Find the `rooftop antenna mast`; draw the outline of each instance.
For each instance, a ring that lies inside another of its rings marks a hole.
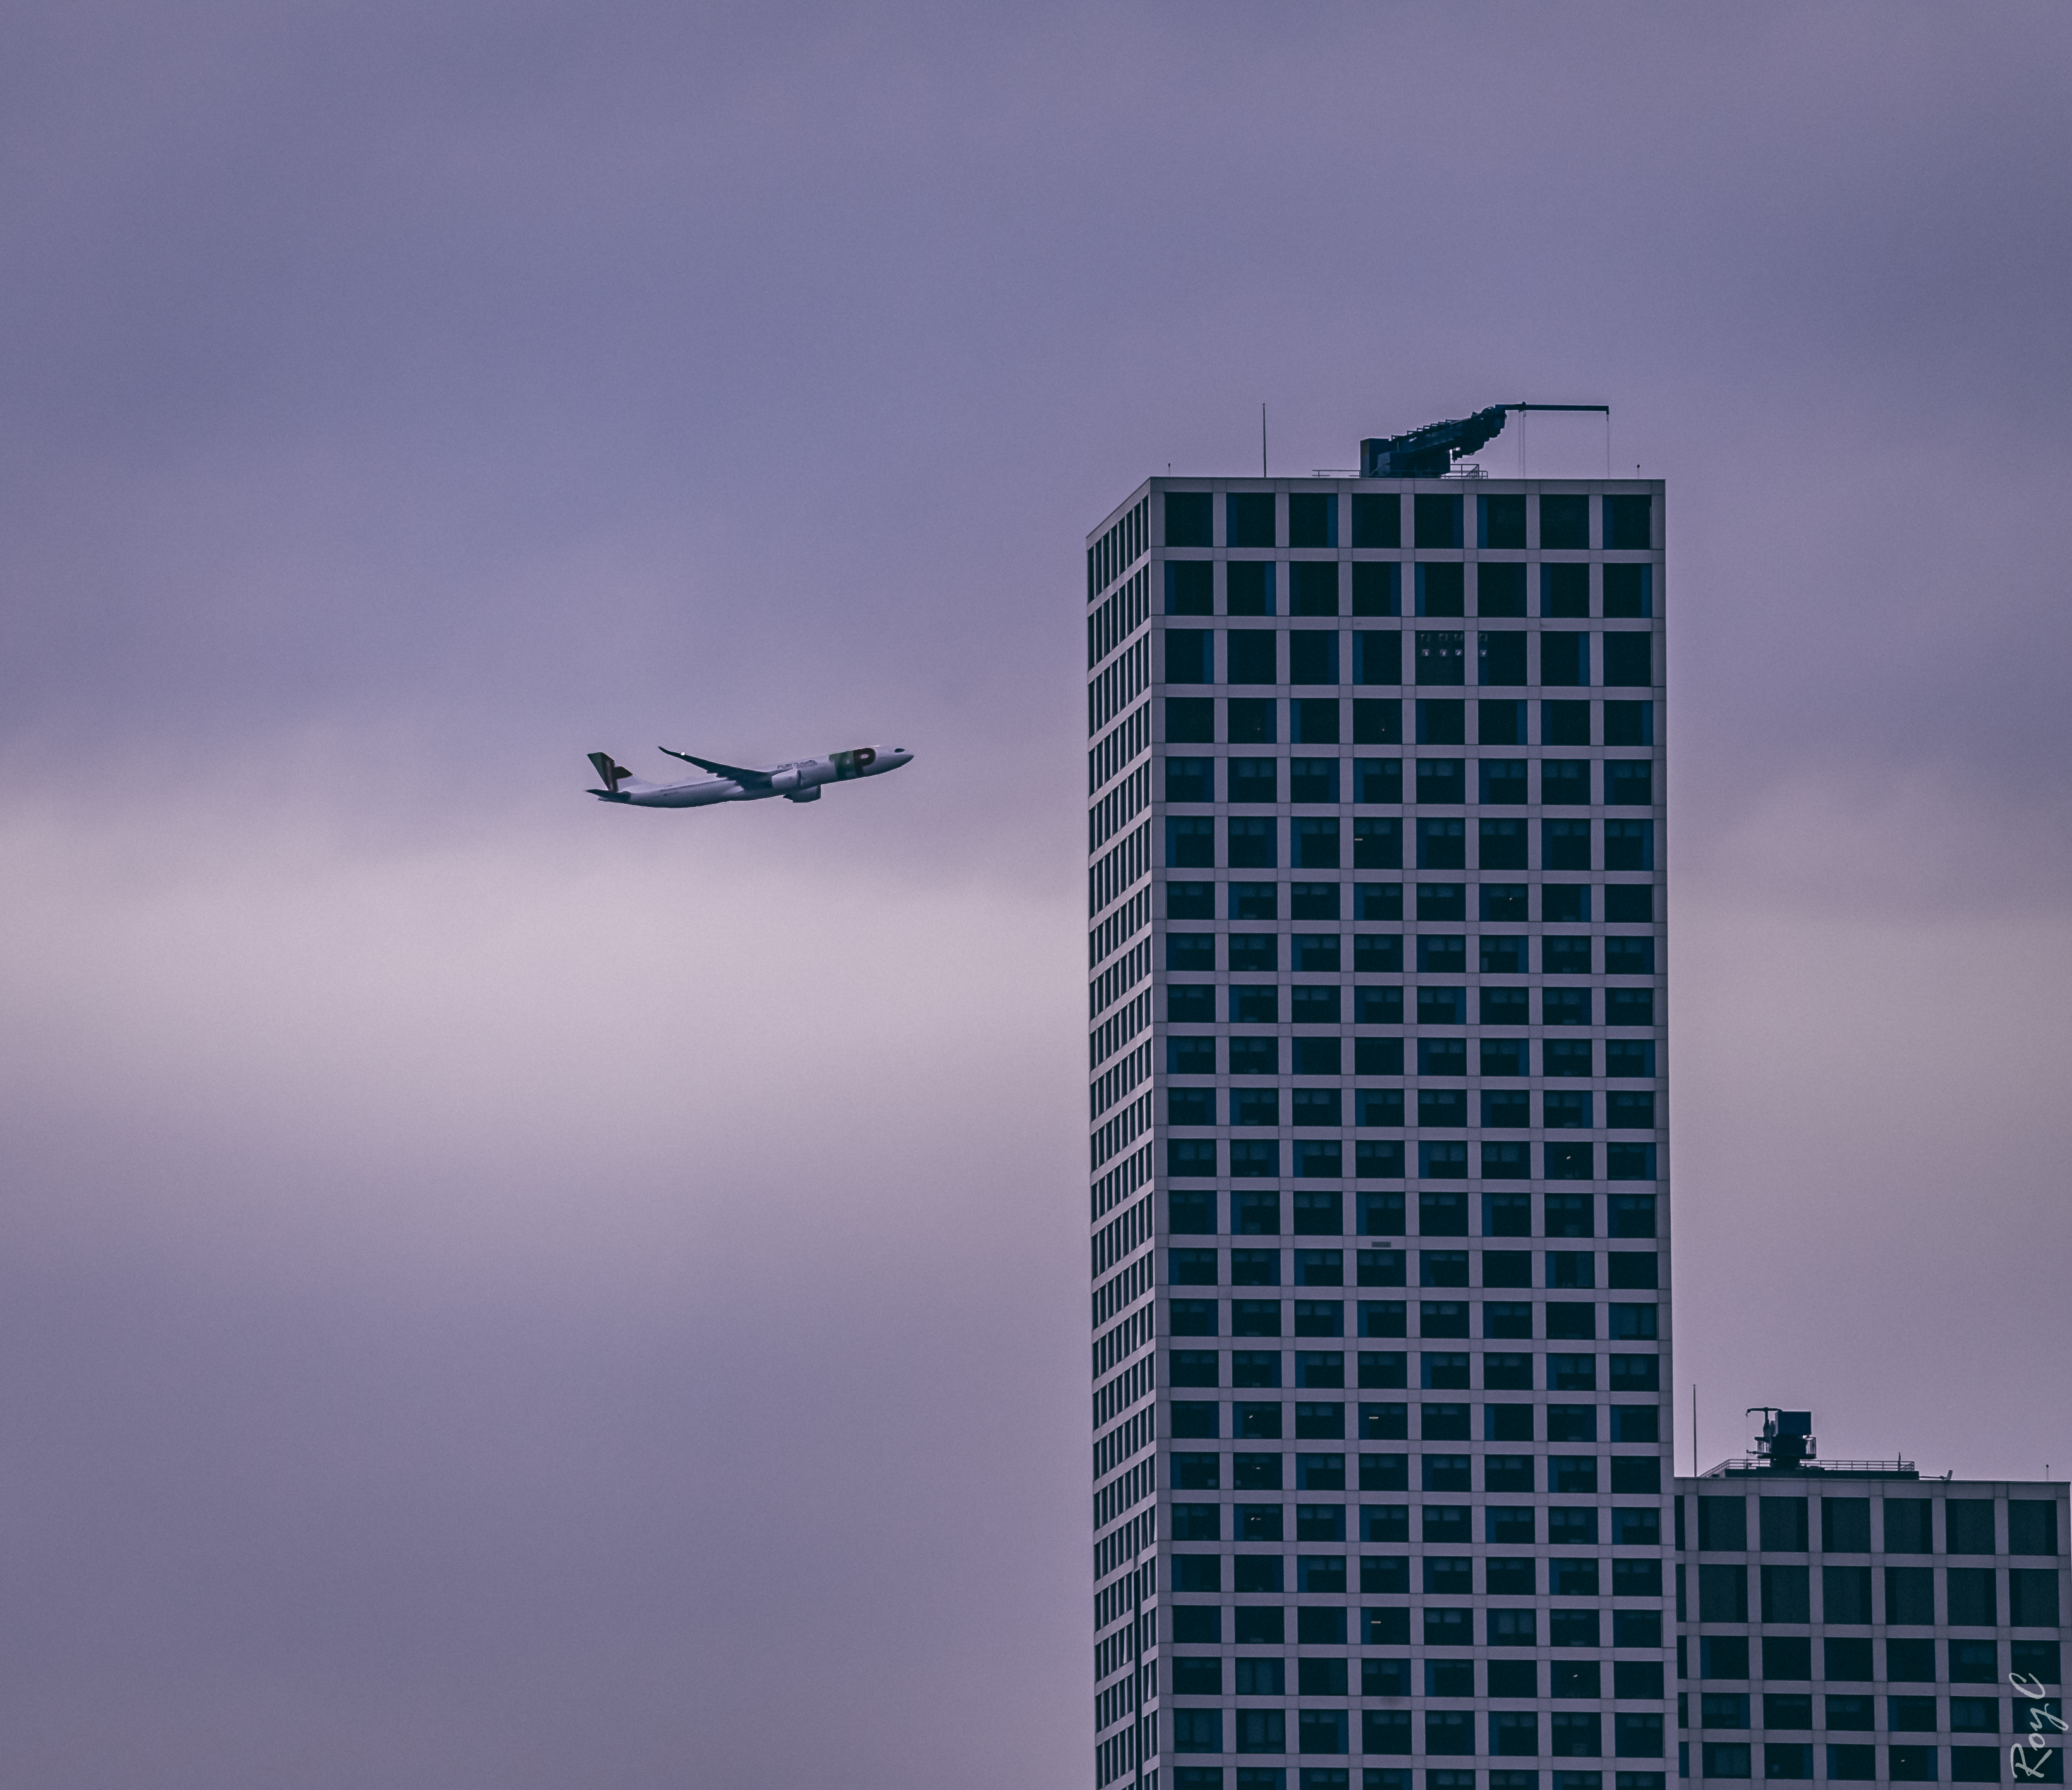
[[[1263,479],[1268,476],[1268,464],[1267,407],[1265,402],[1262,401],[1261,407],[1261,475]]]

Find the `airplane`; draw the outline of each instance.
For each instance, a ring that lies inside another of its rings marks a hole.
[[[657,749],[710,773],[709,776],[669,784],[656,784],[637,779],[606,752],[592,752],[587,755],[604,788],[587,792],[609,802],[660,808],[689,808],[726,802],[757,800],[779,796],[796,804],[818,800],[825,784],[883,774],[908,764],[914,755],[904,747],[865,747],[831,752],[824,756],[761,767],[734,766],[664,747]]]

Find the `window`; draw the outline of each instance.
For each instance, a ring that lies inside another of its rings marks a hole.
[[[1462,500],[1459,496],[1449,494],[1416,494],[1413,498],[1414,545],[1420,549],[1458,549],[1463,545]]]
[[[1336,883],[1293,883],[1290,887],[1289,918],[1299,920],[1327,920],[1335,922],[1340,918],[1339,887]]]
[[[1646,686],[1652,684],[1652,634],[1644,631],[1608,632],[1603,636],[1604,682],[1607,686]]]
[[[1339,761],[1335,758],[1299,757],[1291,759],[1289,766],[1289,799],[1295,803],[1337,803],[1339,799]],[[1336,868],[1335,858],[1330,867]]]
[[[1806,1552],[1808,1546],[1808,1502],[1804,1497],[1764,1496],[1758,1499],[1758,1529],[1761,1549],[1766,1552]]]
[[[1419,699],[1416,704],[1416,743],[1421,744],[1461,744],[1465,743],[1465,702],[1456,699]]]
[[[1272,1037],[1232,1037],[1229,1041],[1230,1072],[1234,1076],[1271,1075],[1278,1074],[1278,1039]]]
[[[1996,1550],[1993,1500],[1987,1500],[1949,1498],[1944,1503],[1947,1552],[1954,1554],[1993,1554]]]
[[[1214,867],[1214,821],[1208,817],[1169,817],[1166,821],[1166,864],[1171,867]]]
[[[1580,632],[1547,630],[1540,633],[1541,684],[1552,686],[1575,686],[1589,684],[1589,635]]]
[[[1651,548],[1651,496],[1647,494],[1605,496],[1603,499],[1603,542],[1606,550],[1646,550]],[[1649,568],[1641,566],[1627,569],[1645,570]]]
[[[1653,885],[1608,885],[1605,890],[1605,917],[1608,922],[1651,924],[1654,919]]]
[[[1589,935],[1577,936],[1549,935],[1543,936],[1541,972],[1549,975],[1589,975],[1593,972],[1593,940]]]
[[[1662,1595],[1662,1562],[1658,1558],[1616,1559],[1612,1563],[1612,1595],[1616,1598],[1660,1598]],[[1614,1645],[1617,1646],[1659,1645],[1659,1611],[1626,1611],[1614,1616]],[[1649,1635],[1636,1639],[1627,1638],[1637,1632],[1632,1621],[1622,1623],[1619,1617],[1652,1619],[1653,1627]]]
[[[1605,1048],[1605,1074],[1610,1078],[1652,1078],[1655,1073],[1655,1047],[1653,1040],[1607,1039]],[[1612,1096],[1614,1112],[1618,1109],[1616,1104],[1620,1097]]]
[[[1240,817],[1233,816],[1227,821],[1228,860],[1231,868],[1273,868],[1276,862],[1276,824],[1270,817]]]
[[[2014,1499],[2008,1504],[2008,1552],[2020,1555],[2056,1555],[2059,1550],[2056,1504],[2049,1501]]]
[[[1213,681],[1210,630],[1168,629],[1164,632],[1164,681],[1170,684],[1207,684]]]
[[[1230,743],[1273,743],[1276,738],[1276,705],[1272,698],[1232,698],[1227,701],[1227,734]]]
[[[1359,759],[1354,761],[1353,785],[1355,801],[1363,804],[1400,804],[1403,798],[1400,759]]]
[[[1523,1026],[1529,1023],[1529,993],[1526,989],[1485,986],[1478,993],[1479,1023],[1485,1026]],[[1522,1074],[1527,1072],[1523,1064],[1524,1040],[1484,1040],[1484,1073]],[[1515,1064],[1515,1067],[1490,1068],[1491,1051],[1494,1051],[1498,1062]]]
[[[1419,758],[1416,762],[1416,800],[1421,804],[1463,804],[1466,800],[1466,761],[1457,758]]]
[[[1660,1358],[1655,1355],[1633,1355],[1614,1354],[1610,1359],[1610,1389],[1614,1392],[1659,1391]]]
[[[1588,496],[1579,494],[1542,494],[1540,501],[1540,545],[1543,550],[1588,550],[1589,545]]]
[[[1240,1608],[1233,1612],[1233,1640],[1239,1644],[1281,1644],[1284,1639],[1283,1611],[1279,1607]]]
[[[1533,1456],[1490,1455],[1484,1458],[1484,1490],[1494,1492],[1531,1492],[1535,1488],[1535,1470]],[[1491,1411],[1501,1409],[1514,1413],[1524,1413],[1529,1419],[1530,1407],[1489,1407]]]
[[[1711,1636],[1700,1638],[1699,1652],[1700,1678],[1729,1681],[1745,1680],[1749,1676],[1748,1637],[1739,1636]]]
[[[1587,701],[1564,701],[1542,702],[1542,743],[1546,745],[1585,746],[1590,745],[1589,704]]]
[[[1464,682],[1464,634],[1459,631],[1418,631],[1415,637],[1416,682],[1421,685],[1458,685]]]
[[[1227,543],[1231,547],[1272,547],[1276,546],[1275,494],[1269,492],[1227,492]]]
[[[1335,1076],[1341,1073],[1341,1040],[1334,1036],[1291,1039],[1292,1070],[1296,1075]]]
[[[1530,1125],[1528,1097],[1524,1092],[1485,1090],[1481,1093],[1481,1125],[1486,1129],[1524,1129]],[[1490,1073],[1485,1060],[1484,1074]]]
[[[1931,1567],[1886,1567],[1885,1571],[1885,1621],[1890,1624],[1906,1626],[1932,1626],[1934,1622],[1934,1576]],[[1867,1615],[1853,1619],[1829,1617],[1829,1620],[1851,1619],[1868,1622],[1871,1618]],[[1867,1576],[1868,1569],[1840,1569],[1837,1572],[1863,1571]],[[1864,1586],[1866,1607],[1868,1586]]]
[[[1609,975],[1630,976],[1652,976],[1655,972],[1655,940],[1652,936],[1606,937],[1605,947],[1605,972]]]
[[[1170,757],[1166,760],[1166,800],[1170,802],[1207,802],[1213,800],[1212,772],[1213,760],[1205,758]]]
[[[1381,819],[1356,819],[1353,825],[1354,845],[1353,862],[1355,869],[1399,869],[1402,867],[1402,822],[1396,818]]]
[[[1353,635],[1353,683],[1362,685],[1400,685],[1402,681],[1401,633],[1398,631],[1358,630]],[[1362,739],[1358,726],[1358,713],[1356,710],[1355,739]],[[1364,699],[1386,702],[1396,699]]]
[[[1589,613],[1589,567],[1581,564],[1554,564],[1542,566],[1540,614],[1549,618],[1586,618]]]
[[[1650,870],[1655,869],[1654,823],[1651,820],[1607,820],[1604,824],[1605,850],[1604,867],[1607,871]]]
[[[1338,1352],[1300,1352],[1297,1356],[1296,1384],[1301,1387],[1341,1388],[1344,1385],[1344,1355]]]
[[[1355,562],[1351,568],[1352,613],[1355,617],[1395,616],[1401,615],[1400,585],[1400,565],[1396,562]],[[1355,681],[1400,682],[1400,676],[1361,679],[1356,674]],[[1397,636],[1376,636],[1393,639]]]
[[[1484,934],[1478,940],[1478,966],[1481,974],[1525,974],[1528,969],[1524,936]]]
[[[1929,1500],[1887,1498],[1884,1500],[1884,1545],[1887,1553],[1930,1553],[1934,1551],[1930,1522],[1932,1504]]]
[[[1335,630],[1295,629],[1289,632],[1289,683],[1297,685],[1336,685],[1338,681],[1338,634]],[[1310,611],[1315,613],[1335,613],[1335,595],[1332,595],[1330,609]],[[1335,567],[1307,568],[1297,566],[1297,570],[1323,570],[1335,572]]]
[[[1232,629],[1227,632],[1227,681],[1231,684],[1272,684],[1277,681],[1277,632],[1269,629]],[[1170,664],[1170,644],[1175,636],[1170,630],[1167,635]]]
[[[1869,1499],[1856,1497],[1824,1497],[1820,1501],[1823,1550],[1828,1552],[1870,1552]]]
[[[1352,545],[1353,548],[1395,549],[1401,546],[1401,512],[1400,498],[1393,492],[1353,494],[1350,500]],[[1170,520],[1171,498],[1168,497],[1168,510]]]
[[[1519,700],[1485,698],[1478,700],[1478,743],[1485,745],[1521,745],[1526,743],[1525,702]]]
[[[1281,1385],[1281,1355],[1277,1351],[1233,1351],[1231,1356],[1231,1384],[1234,1388],[1277,1388]]]
[[[1484,818],[1478,821],[1478,866],[1485,870],[1522,870],[1527,867],[1527,823],[1520,820]]]
[[[1214,1075],[1215,1072],[1215,1039],[1211,1037],[1168,1037],[1168,1073],[1177,1075]]]
[[[1523,493],[1478,496],[1477,500],[1478,546],[1483,549],[1523,549],[1526,546],[1526,497]]]
[[[1761,1619],[1766,1623],[1804,1623],[1811,1622],[1808,1567],[1799,1565],[1765,1565],[1760,1570]]]
[[[1992,1627],[1998,1625],[1995,1572],[1992,1568],[1951,1567],[1946,1570],[1946,1593],[1948,1622],[1953,1626]]]
[[[1464,615],[1465,567],[1458,562],[1437,564],[1419,563],[1415,568],[1415,609],[1418,615],[1459,616]]]
[[[1604,704],[1604,744],[1614,747],[1654,745],[1653,704],[1650,701],[1606,700]]]
[[[1529,1390],[1532,1389],[1532,1358],[1530,1355],[1490,1352],[1483,1356],[1483,1385],[1489,1390]]]
[[[1949,1677],[1951,1682],[1993,1684],[2000,1681],[1997,1644],[1992,1640],[1953,1640],[1948,1643]],[[1932,1667],[1927,1677],[1933,1679]]]
[[[1168,1123],[1175,1125],[1213,1125],[1215,1122],[1215,1091],[1211,1088],[1173,1088],[1168,1090]]]
[[[1294,819],[1291,827],[1291,864],[1299,869],[1338,869],[1340,862],[1338,820],[1334,817]],[[1331,800],[1335,800],[1335,762],[1332,762],[1332,788]],[[1651,953],[1652,939],[1645,940]],[[1316,760],[1299,760],[1303,763],[1316,763]]]
[[[1198,882],[1168,882],[1166,887],[1168,918],[1177,920],[1213,919],[1214,883]]]
[[[1213,612],[1213,563],[1207,561],[1168,561],[1166,564],[1166,613],[1173,615],[1208,615]]]
[[[1165,541],[1168,546],[1211,546],[1212,493],[1207,492],[1168,492],[1164,495]]]
[[[1334,493],[1291,493],[1288,497],[1289,544],[1291,547],[1332,548],[1338,546],[1337,499]]]
[[[1591,823],[1587,820],[1547,820],[1542,821],[1542,867],[1550,870],[1589,870],[1591,866],[1590,836]],[[1610,825],[1630,823],[1606,823]]]
[[[1521,631],[1485,631],[1478,635],[1478,684],[1483,685],[1522,685],[1527,683],[1526,635]]]
[[[1829,1625],[1868,1625],[1872,1620],[1870,1569],[1867,1566],[1826,1565],[1822,1569],[1823,1596],[1823,1620]],[[1888,1622],[1904,1622],[1913,1619],[1894,1613],[1888,1578]]]
[[[1521,562],[1482,562],[1477,570],[1478,614],[1490,617],[1522,617],[1527,614],[1526,566]],[[1525,681],[1522,677],[1515,680],[1485,680],[1490,681]]]
[[[2009,1571],[2009,1622],[2016,1627],[2057,1627],[2061,1620],[2057,1570],[2015,1567]]]
[[[1420,818],[1416,823],[1417,867],[1420,869],[1459,869],[1466,867],[1465,825],[1462,819]]]
[[[1610,759],[1605,763],[1605,797],[1607,805],[1650,805],[1652,801],[1652,760],[1644,759]]]
[[[1654,1023],[1654,990],[1651,988],[1614,988],[1605,990],[1605,1024],[1616,1027],[1651,1027]]]
[[[1276,1249],[1233,1249],[1231,1253],[1231,1283],[1237,1286],[1278,1286],[1280,1282],[1280,1252]]]

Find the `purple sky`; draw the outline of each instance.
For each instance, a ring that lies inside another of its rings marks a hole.
[[[1737,1450],[1749,1403],[1811,1405],[1827,1451],[2014,1476],[2072,1468],[2064,1286],[2072,864],[2065,721],[2072,21],[2061,6],[1059,8],[27,3],[0,22],[1,837],[0,1108],[10,1148],[0,1226],[0,1776],[43,1790],[1045,1789],[1085,1780],[1091,1743],[1081,1043],[1079,537],[1147,473],[1248,471],[1266,400],[1276,472],[1353,463],[1357,441],[1508,399],[1610,402],[1614,464],[1669,479],[1679,1466],[1698,1381],[1704,1465]],[[582,796],[592,747],[654,775],[658,743],[739,759],[897,739],[919,762],[811,809],[627,813]],[[1597,426],[1534,422],[1537,471],[1601,469]]]

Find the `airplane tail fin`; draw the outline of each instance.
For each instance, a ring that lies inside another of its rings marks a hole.
[[[631,772],[619,765],[609,754],[593,751],[587,755],[598,778],[606,786],[603,790],[593,792],[615,797],[618,796],[619,784],[632,777]]]

